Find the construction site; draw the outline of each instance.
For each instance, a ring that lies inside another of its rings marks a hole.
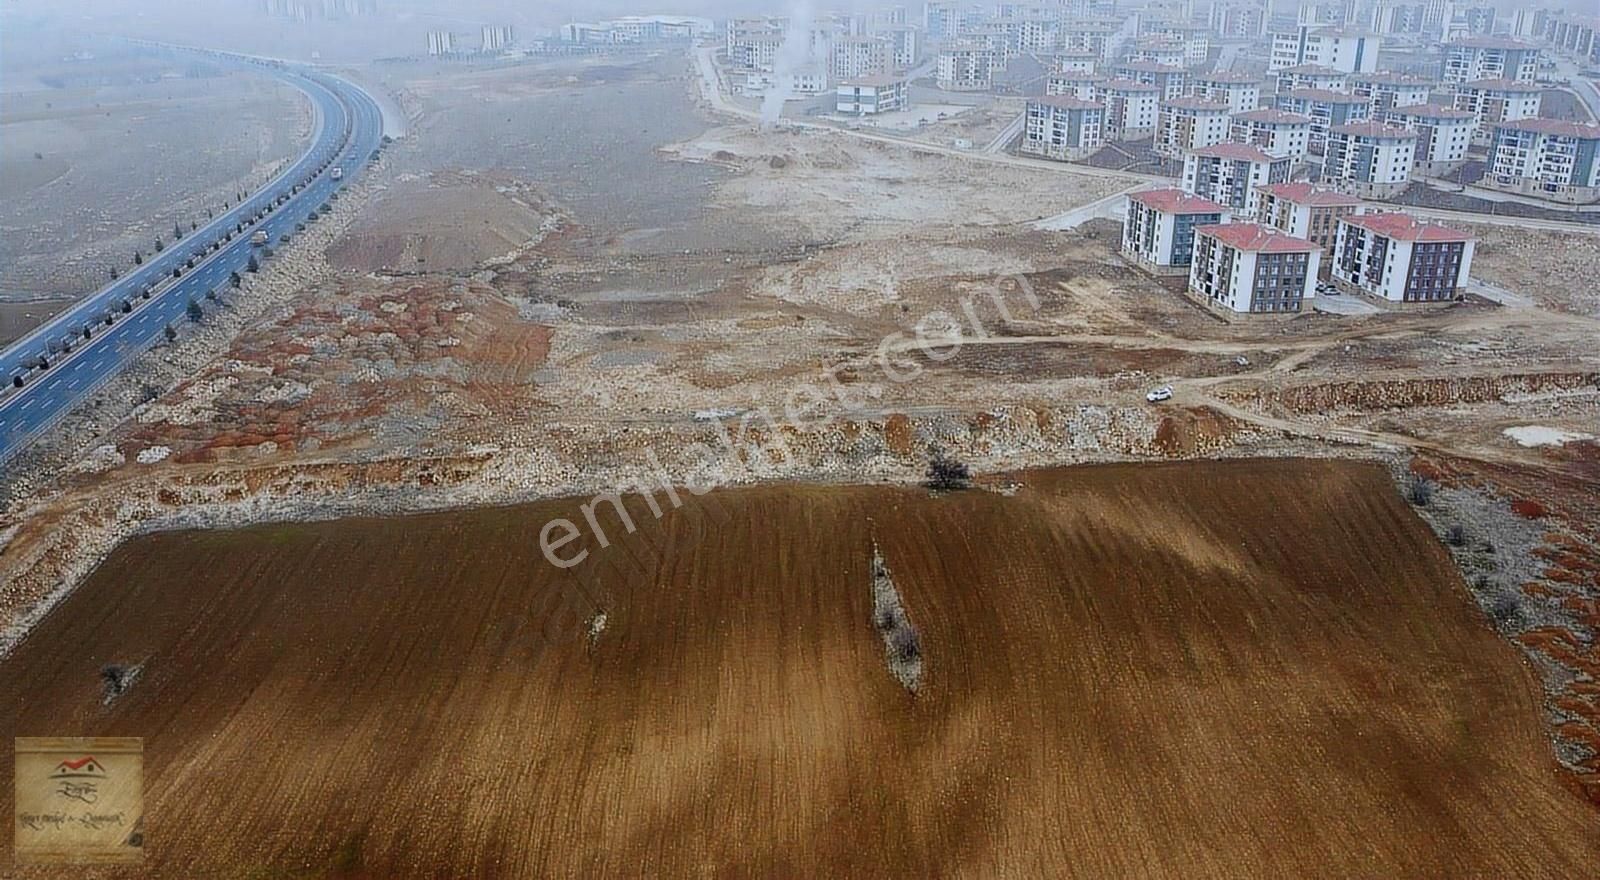
[[[1580,876],[1600,861],[1600,297],[1600,238],[1591,231],[1462,220],[1478,239],[1474,278],[1504,294],[1415,309],[1225,319],[1131,264],[1100,207],[1141,184],[1114,171],[996,154],[825,124],[764,126],[713,93],[693,57],[666,53],[553,59],[503,69],[377,64],[359,74],[400,109],[407,129],[315,228],[11,463],[0,483],[0,702],[5,731],[145,737],[151,876],[535,876],[624,872],[1000,876]],[[915,642],[916,688],[884,661],[913,650],[882,628],[873,582],[878,567]],[[565,568],[548,564],[546,523],[588,519]],[[958,461],[976,476],[954,492],[923,488],[933,457]],[[115,662],[144,670],[127,694],[102,702],[97,670]],[[16,877],[115,876],[26,868]]]

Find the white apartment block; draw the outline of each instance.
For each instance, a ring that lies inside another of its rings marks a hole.
[[[1308,152],[1312,121],[1309,116],[1273,109],[1260,109],[1233,115],[1230,128],[1230,140],[1253,145],[1274,156],[1290,158],[1295,161],[1305,160]]]
[[[1367,197],[1388,197],[1399,193],[1409,183],[1418,137],[1416,133],[1405,129],[1374,122],[1361,122],[1335,126],[1329,132],[1322,169],[1322,180],[1342,191]]]
[[[1087,157],[1103,145],[1105,108],[1098,103],[1063,95],[1031,99],[1027,102],[1023,139],[1019,148],[1022,153],[1060,160],[1074,160]]]
[[[1072,96],[1082,100],[1093,100],[1096,87],[1106,81],[1106,77],[1097,74],[1085,73],[1062,72],[1050,74],[1047,80],[1046,94],[1051,96],[1058,95]]]
[[[875,37],[840,36],[833,39],[829,51],[829,73],[836,81],[849,80],[888,74],[893,66],[893,49],[888,40]]]
[[[1065,24],[1059,31],[1062,48],[1069,51],[1082,51],[1091,53],[1102,60],[1115,60],[1108,58],[1108,49],[1114,46],[1112,36],[1118,32],[1122,26],[1122,22],[1082,21],[1075,21]]]
[[[1192,151],[1228,140],[1229,124],[1229,109],[1227,104],[1189,97],[1167,101],[1159,105],[1156,133],[1154,138],[1153,149],[1156,154],[1176,159]]]
[[[1465,83],[1477,80],[1500,79],[1531,82],[1536,79],[1541,49],[1535,45],[1506,37],[1477,36],[1444,45],[1443,79],[1447,82]]]
[[[878,30],[876,35],[889,42],[891,53],[891,67],[895,70],[908,70],[916,66],[922,52],[921,33],[916,27],[900,24]]]
[[[1600,125],[1545,119],[1526,119],[1497,124],[1490,148],[1490,167],[1482,182],[1493,187],[1568,203],[1584,204],[1600,200]]]
[[[909,80],[903,77],[889,74],[843,81],[835,87],[836,113],[850,115],[873,115],[906,109],[909,104]]]
[[[829,91],[831,81],[825,70],[819,67],[808,67],[781,74],[756,70],[735,74],[732,80],[735,93],[751,96],[761,96],[775,89],[791,95],[820,95]]]
[[[1106,107],[1105,128],[1106,140],[1129,141],[1153,135],[1157,121],[1160,92],[1158,86],[1122,79],[1099,82],[1094,89],[1093,100]]]
[[[1205,64],[1209,59],[1211,43],[1211,30],[1205,26],[1183,20],[1181,21],[1167,21],[1156,25],[1151,34],[1183,45],[1185,55],[1180,64],[1187,67]]]
[[[1257,187],[1251,213],[1257,221],[1293,236],[1311,241],[1329,253],[1334,246],[1340,218],[1366,212],[1365,204],[1350,195],[1304,182],[1282,182]]]
[[[1371,106],[1364,98],[1345,93],[1311,89],[1303,89],[1276,96],[1277,109],[1310,117],[1309,150],[1314,153],[1322,153],[1329,131],[1336,126],[1370,120]]]
[[[1294,162],[1287,157],[1274,156],[1253,145],[1227,142],[1196,149],[1185,156],[1181,186],[1185,192],[1206,198],[1225,206],[1235,213],[1247,214],[1254,204],[1254,191],[1260,186],[1288,181]]]
[[[1477,121],[1476,139],[1482,143],[1489,143],[1498,124],[1539,116],[1542,101],[1541,88],[1535,84],[1496,79],[1454,84],[1453,106],[1457,109],[1473,113]]]
[[[947,91],[987,91],[993,87],[993,76],[997,66],[995,54],[989,47],[968,43],[963,43],[940,48],[936,68],[936,84],[939,89]]]
[[[1184,68],[1150,62],[1133,61],[1116,66],[1115,73],[1120,78],[1156,86],[1160,91],[1161,100],[1170,100],[1178,98],[1184,94],[1187,81],[1187,72]]]
[[[1161,189],[1130,194],[1127,198],[1122,238],[1122,253],[1154,274],[1186,274],[1192,259],[1195,227],[1225,223],[1230,216],[1226,208],[1212,201],[1173,189]]]
[[[1241,113],[1256,110],[1261,106],[1261,79],[1248,74],[1225,72],[1194,74],[1189,77],[1189,94],[1194,97],[1227,104],[1231,113]]]
[[[1347,73],[1370,73],[1376,70],[1381,38],[1375,34],[1332,27],[1301,25],[1293,31],[1274,34],[1269,68],[1275,70],[1309,64],[1327,67]]]
[[[1458,167],[1466,160],[1476,127],[1476,120],[1472,113],[1438,105],[1422,104],[1391,109],[1387,114],[1387,121],[1417,134],[1413,169],[1423,176],[1440,176]]]
[[[1073,74],[1091,74],[1095,72],[1100,59],[1095,53],[1079,50],[1069,50],[1056,53],[1053,59],[1053,69],[1054,73]]]
[[[1274,92],[1278,95],[1300,90],[1318,90],[1338,92],[1349,92],[1348,84],[1349,74],[1319,65],[1300,65],[1295,67],[1281,69],[1274,73]]]
[[[1219,0],[1212,3],[1208,15],[1208,23],[1211,31],[1224,39],[1252,39],[1265,36],[1268,12],[1265,8],[1252,2],[1236,0]]]
[[[1340,219],[1329,272],[1338,288],[1387,304],[1432,303],[1455,301],[1469,276],[1474,250],[1473,237],[1445,226],[1424,222],[1402,212],[1354,214]]]
[[[1172,67],[1184,67],[1188,62],[1187,51],[1182,43],[1162,37],[1144,37],[1135,42],[1131,59],[1136,62],[1147,62]]]
[[[1321,251],[1316,244],[1255,223],[1233,223],[1197,227],[1188,287],[1191,296],[1213,309],[1242,314],[1293,314],[1309,308],[1315,295],[1315,285],[1320,267]]]
[[[1368,99],[1372,109],[1372,118],[1380,118],[1384,112],[1397,107],[1411,106],[1429,103],[1433,90],[1437,84],[1433,80],[1394,73],[1353,74],[1347,82],[1347,90],[1353,94]]]

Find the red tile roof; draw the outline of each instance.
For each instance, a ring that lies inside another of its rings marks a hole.
[[[1436,86],[1438,81],[1428,78],[1393,72],[1375,72],[1377,73],[1352,74],[1348,80],[1353,84],[1367,83],[1389,85]]]
[[[1250,122],[1309,125],[1312,121],[1309,116],[1273,109],[1259,109],[1232,115],[1232,119]]]
[[[1440,105],[1430,104],[1418,104],[1394,108],[1390,113],[1427,118],[1434,118],[1464,120],[1475,119],[1475,114],[1470,112]]]
[[[1334,68],[1312,64],[1303,64],[1280,69],[1276,73],[1280,75],[1287,73],[1294,74],[1311,74],[1343,77],[1348,75]]]
[[[1185,73],[1185,69],[1178,66],[1166,65],[1151,61],[1134,61],[1118,65],[1117,70],[1131,70],[1150,73]]]
[[[1129,198],[1163,213],[1176,214],[1226,213],[1228,209],[1208,199],[1176,189],[1169,188],[1132,193]]]
[[[1209,111],[1221,113],[1227,113],[1230,108],[1227,103],[1216,102],[1194,97],[1181,97],[1163,102],[1161,106],[1194,111]]]
[[[1600,139],[1600,125],[1542,118],[1529,118],[1498,123],[1494,126],[1498,129],[1506,129],[1537,132],[1542,134],[1585,139]]]
[[[1320,188],[1306,182],[1284,182],[1257,187],[1258,191],[1295,203],[1315,207],[1359,206],[1363,203],[1355,197],[1333,190]]]
[[[1260,77],[1240,72],[1221,71],[1212,73],[1196,74],[1192,78],[1197,82],[1224,83],[1235,84],[1259,84],[1263,81]]]
[[[1200,148],[1193,151],[1194,155],[1209,158],[1217,158],[1242,161],[1263,162],[1279,161],[1279,157],[1275,157],[1253,144],[1230,142],[1225,142]]]
[[[1541,91],[1541,87],[1534,83],[1501,79],[1483,79],[1460,84],[1457,89],[1469,89],[1503,91],[1523,93],[1528,93]]]
[[[1058,95],[1030,99],[1030,103],[1036,103],[1061,109],[1074,110],[1104,109],[1104,105],[1098,102],[1083,100],[1067,95]]]
[[[1252,223],[1205,225],[1195,228],[1197,233],[1211,237],[1221,243],[1241,251],[1276,253],[1309,252],[1319,250],[1320,246],[1307,240],[1285,234],[1271,228]]]
[[[1098,87],[1109,90],[1134,91],[1152,92],[1159,91],[1159,87],[1153,84],[1148,84],[1126,79],[1114,79],[1100,83]]]
[[[1539,48],[1533,44],[1506,37],[1496,36],[1471,36],[1444,44],[1444,48],[1448,49],[1457,46],[1474,48],[1495,49],[1518,49],[1531,50]]]
[[[1341,221],[1363,228],[1390,239],[1417,242],[1431,242],[1472,241],[1474,236],[1445,226],[1419,220],[1411,215],[1399,212],[1382,212],[1344,217]]]
[[[1381,138],[1403,139],[1407,138],[1415,139],[1418,134],[1404,128],[1369,121],[1336,125],[1330,128],[1331,133],[1366,137]]]
[[[1352,94],[1323,89],[1297,89],[1287,93],[1289,97],[1306,100],[1333,103],[1363,104],[1369,103],[1369,99]]]

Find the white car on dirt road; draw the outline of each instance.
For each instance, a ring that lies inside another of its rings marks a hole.
[[[1164,385],[1150,391],[1145,395],[1148,402],[1155,403],[1169,400],[1173,395],[1173,388],[1169,385]]]

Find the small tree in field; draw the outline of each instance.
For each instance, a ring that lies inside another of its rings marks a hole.
[[[936,491],[954,491],[970,487],[970,471],[965,464],[947,456],[942,450],[934,449],[926,473],[925,486]]]
[[[169,343],[175,341],[177,337],[177,332],[171,324],[167,324],[164,328],[164,334],[166,339]]]
[[[259,263],[255,255],[252,254],[249,258],[247,265],[247,271],[251,273],[255,273],[259,271]]]
[[[203,309],[197,301],[191,298],[188,301],[186,308],[186,313],[189,319],[195,323],[199,323],[203,317]]]
[[[140,265],[143,261],[142,255],[140,251],[136,250],[133,258],[135,265]]]

